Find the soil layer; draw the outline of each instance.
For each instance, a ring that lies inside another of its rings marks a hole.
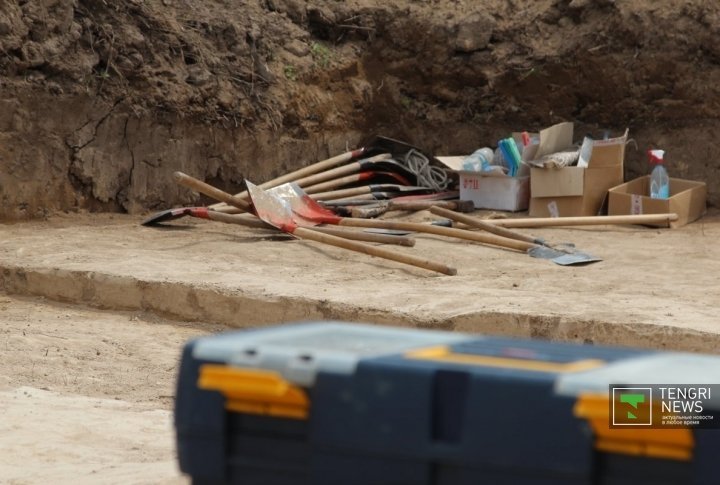
[[[2,227],[0,242],[0,286],[10,293],[27,294],[107,308],[150,311],[180,319],[247,327],[303,320],[335,319],[569,341],[717,352],[720,333],[717,320],[717,275],[720,271],[715,242],[720,234],[720,217],[714,213],[695,223],[673,231],[636,227],[610,227],[524,231],[552,242],[570,242],[605,261],[582,267],[561,267],[548,260],[532,258],[524,253],[430,236],[417,236],[417,246],[398,250],[446,263],[459,269],[458,276],[445,276],[339,249],[287,238],[279,233],[186,219],[163,229],[141,227],[134,216],[69,216]],[[415,216],[422,221],[433,217],[428,212]]]
[[[134,212],[194,202],[198,197],[174,185],[170,173],[179,169],[231,190],[239,188],[245,177],[259,181],[360,144],[376,132],[409,141],[437,154],[462,154],[495,141],[513,129],[536,129],[567,119],[578,123],[578,135],[630,129],[633,140],[626,159],[626,179],[648,172],[644,152],[648,147],[665,148],[670,175],[708,182],[710,204],[720,203],[719,161],[713,152],[720,98],[720,51],[715,40],[720,32],[720,3],[700,0],[492,0],[483,2],[351,1],[250,0],[246,2],[166,0],[99,2],[88,0],[41,0],[30,2],[0,0],[0,219],[38,218],[57,211],[84,210]]]

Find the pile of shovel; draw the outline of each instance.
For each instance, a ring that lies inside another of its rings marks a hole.
[[[410,247],[415,245],[412,233],[423,233],[463,240],[526,253],[534,257],[548,259],[560,265],[587,264],[601,260],[576,249],[570,244],[552,245],[543,240],[513,231],[507,221],[521,221],[513,227],[523,227],[522,220],[532,225],[533,219],[505,219],[483,220],[463,213],[473,210],[472,203],[458,200],[451,173],[443,172],[433,160],[412,146],[386,138],[378,137],[366,147],[306,167],[259,185],[246,180],[246,191],[232,195],[181,172],[174,173],[177,183],[219,201],[208,207],[186,207],[162,211],[146,219],[142,224],[149,226],[188,216],[258,228],[274,228],[295,237],[342,248],[448,275],[456,275],[458,270],[443,263],[369,243],[391,244]],[[447,220],[443,225],[372,219],[390,210],[416,211],[427,210]],[[575,218],[569,225],[610,223],[592,218]],[[365,180],[392,180],[399,183],[387,184],[363,184]]]
[[[433,157],[429,157],[416,147],[393,139],[377,136],[362,148],[319,162],[260,185],[263,190],[293,181],[314,199],[338,207],[358,205],[371,205],[379,202],[397,199],[404,202],[416,200],[432,201],[457,198],[459,192],[446,189],[455,183],[455,176]],[[237,213],[237,209],[229,204],[222,203],[211,206],[214,210],[229,213]],[[235,194],[240,197],[245,197],[245,193]]]

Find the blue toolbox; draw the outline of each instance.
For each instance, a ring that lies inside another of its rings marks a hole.
[[[602,485],[720,484],[720,429],[658,429],[610,427],[609,385],[625,383],[720,383],[720,357],[472,335],[458,333],[333,322],[292,324],[220,334],[189,341],[183,351],[176,398],[175,421],[179,466],[196,484],[287,485]],[[720,421],[720,392],[704,403],[704,413]]]

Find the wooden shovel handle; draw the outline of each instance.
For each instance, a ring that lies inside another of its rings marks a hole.
[[[259,185],[260,188],[265,189],[272,188],[287,182],[291,182],[336,166],[351,160],[361,155],[365,152],[365,148],[362,148],[350,151],[310,165],[284,175]],[[236,194],[234,196],[246,201],[248,197],[247,191],[243,191]],[[213,204],[210,208],[215,208],[223,204]]]
[[[173,174],[175,179],[179,184],[192,189],[216,200],[218,200],[226,203],[244,211],[250,211],[250,204],[246,201],[231,195],[197,179],[188,175],[178,171]]]
[[[548,227],[557,226],[611,225],[628,224],[660,224],[672,222],[678,220],[678,215],[674,213],[667,213],[663,214],[624,215],[610,216],[563,217],[553,218],[533,218],[511,219],[489,219],[488,222],[499,226],[513,228]]]
[[[320,193],[335,189],[353,183],[368,179],[369,177],[367,173],[358,173],[349,175],[313,185],[304,187],[304,191],[308,194]]]
[[[391,206],[389,201],[380,201],[379,203],[371,206],[360,206],[352,207],[350,210],[352,217],[357,218],[363,218],[368,219],[377,217],[383,214],[389,210]]]
[[[311,187],[315,185],[336,179],[340,177],[348,176],[360,170],[360,163],[354,162],[337,167],[333,169],[316,174],[294,181],[296,183],[301,187]]]
[[[328,234],[346,239],[385,244],[391,244],[409,247],[413,247],[415,244],[415,239],[411,237],[382,234],[377,234],[362,232],[351,230],[344,230],[339,228],[335,228],[314,226],[312,230],[326,234]]]
[[[430,208],[435,206],[447,209],[455,210],[458,206],[457,202],[453,201],[445,201],[420,200],[416,201],[391,201],[389,210],[406,211],[416,211],[429,210]]]
[[[318,227],[311,228],[318,232],[329,234],[347,239],[360,241],[399,245],[409,247],[415,246],[415,239],[410,237],[379,234],[375,234],[346,230],[338,228]],[[250,214],[234,215],[212,210],[207,210],[207,218],[214,221],[240,225],[247,227],[276,230],[275,227]]]
[[[240,214],[236,215],[228,214],[212,210],[208,210],[207,215],[208,219],[219,222],[241,225],[246,227],[268,229],[276,229],[275,227],[267,223],[256,217],[249,214],[241,215]]]
[[[369,245],[360,242],[352,241],[328,234],[324,234],[311,229],[299,227],[294,230],[293,234],[300,238],[322,243],[354,251],[363,253],[368,255],[391,260],[448,275],[453,275],[457,274],[457,270],[444,264],[435,262],[427,259],[400,253],[383,248]]]
[[[293,181],[301,187],[308,187],[327,181],[352,174],[359,171],[365,163],[373,163],[391,158],[392,155],[388,153],[385,153],[344,165],[328,170],[304,177]]]
[[[366,197],[371,201],[373,201],[372,192],[372,188],[368,186],[364,186],[362,187],[358,187],[314,194],[311,194],[310,197],[315,200],[341,200],[347,197],[359,198]],[[244,212],[244,211],[232,206],[223,203],[219,206],[215,205],[209,207],[214,207],[213,211],[231,214],[236,214]]]
[[[434,206],[429,209],[431,213],[459,222],[463,223],[469,226],[485,230],[486,231],[504,237],[532,243],[537,243],[536,239],[530,236],[525,235],[497,225],[492,224],[480,219],[455,212],[438,206]]]
[[[407,201],[400,201],[390,200],[373,207],[356,207],[352,208],[352,216],[362,218],[372,218],[377,217],[389,211],[416,211],[429,210],[433,207],[441,207],[446,209],[457,210],[458,206],[458,202],[454,201],[437,201],[429,200]]]
[[[503,247],[520,251],[526,251],[537,245],[525,242],[498,236],[485,234],[466,230],[436,226],[427,224],[391,221],[343,218],[339,222],[340,226],[375,228],[420,232],[467,240]]]
[[[310,197],[315,200],[333,200],[344,199],[350,197],[356,197],[372,193],[372,188],[368,186],[363,186],[361,187],[357,187],[351,188],[311,194]]]
[[[378,234],[359,233],[352,231],[347,231],[337,228],[312,228],[320,232],[330,234],[334,236],[352,240],[409,246],[414,246],[415,240],[411,238]],[[236,209],[248,211],[250,205],[223,191],[180,172],[175,172],[175,178],[180,184],[189,187],[217,200],[222,200],[233,204]],[[272,228],[274,227],[253,216],[247,215],[238,215],[226,213],[220,211],[208,210],[206,215],[209,219],[221,222],[237,224],[249,227],[264,228]],[[239,208],[244,204],[247,209]]]

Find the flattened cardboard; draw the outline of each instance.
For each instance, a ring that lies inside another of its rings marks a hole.
[[[706,206],[707,188],[705,183],[674,178],[670,178],[670,197],[666,199],[654,199],[648,196],[649,192],[650,176],[647,175],[609,189],[609,215],[673,213],[678,214],[678,220],[670,223],[652,224],[656,227],[669,227],[674,228],[681,227],[698,219],[706,212]]]
[[[573,145],[573,129],[574,125],[571,121],[557,124],[545,129],[541,130],[539,136],[539,145],[537,150],[533,155],[535,159],[554,153],[561,151]]]

